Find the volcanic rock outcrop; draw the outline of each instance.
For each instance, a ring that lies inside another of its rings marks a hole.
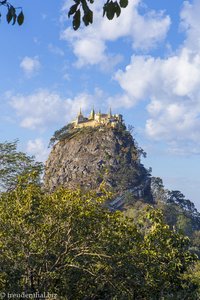
[[[93,189],[98,189],[102,182],[112,191],[120,195],[126,191],[130,192],[136,199],[145,198],[149,201],[151,198],[149,174],[140,161],[139,149],[131,135],[124,126],[117,128],[102,126],[94,128],[90,127],[84,128],[77,130],[68,137],[57,142],[53,147],[46,164],[44,182],[45,187],[48,191],[52,191],[59,186],[63,186],[70,189],[80,188],[84,190]]]

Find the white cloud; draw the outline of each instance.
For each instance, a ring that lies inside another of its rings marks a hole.
[[[44,141],[40,138],[36,138],[35,140],[29,140],[27,144],[27,148],[26,151],[31,155],[35,156],[36,161],[45,162],[48,156],[50,149],[47,148],[47,146]]]
[[[105,51],[105,43],[97,38],[85,38],[81,39],[78,39],[74,44],[74,54],[78,57],[77,66],[83,66],[84,64],[88,64],[92,65],[97,64],[103,61],[105,61],[106,57],[104,53]]]
[[[75,32],[72,28],[68,28],[61,33],[61,38],[71,43],[74,53],[78,59],[77,64],[79,67],[87,64],[91,65],[98,64],[104,64],[108,65],[111,60],[107,58],[111,55],[107,53],[106,42],[111,41],[115,41],[120,38],[129,37],[132,44],[133,48],[141,49],[145,50],[152,47],[159,41],[163,40],[165,37],[170,25],[170,20],[169,16],[165,16],[162,12],[151,11],[142,15],[138,11],[141,0],[132,0],[126,9],[122,9],[120,17],[113,19],[111,23],[107,18],[102,18],[102,3],[99,2],[92,5],[92,9],[94,10],[94,23],[90,26],[81,28]],[[68,1],[66,1],[63,8],[65,16],[68,9],[67,5]]]
[[[54,54],[56,55],[63,56],[64,56],[65,53],[64,52],[62,49],[50,43],[48,46],[49,51]]]
[[[200,145],[200,38],[200,22],[198,17],[200,13],[200,1],[196,1],[193,5],[185,2],[181,15],[182,19],[181,26],[186,28],[186,36],[185,40],[179,49],[174,53],[165,58],[156,58],[152,56],[138,55],[133,55],[129,65],[123,70],[116,71],[115,79],[117,80],[124,92],[123,98],[127,101],[121,101],[121,106],[127,107],[134,106],[138,101],[148,100],[147,110],[149,117],[146,123],[146,133],[151,139],[167,141],[170,151],[175,153],[200,153],[196,150]],[[117,102],[119,103],[117,95]]]
[[[116,74],[116,79],[126,94],[122,97],[128,97],[129,101],[121,101],[121,105],[127,107],[133,106],[138,102],[148,98],[150,102],[147,107],[150,118],[146,121],[146,132],[149,137],[158,140],[163,139],[168,141],[190,139],[194,144],[197,139],[200,139],[200,78],[200,57],[198,53],[194,55],[188,49],[183,48],[178,55],[174,55],[166,59],[140,56],[133,56],[130,65],[126,67],[125,71],[118,71]]]
[[[173,95],[179,97],[189,96],[199,88],[200,76],[200,54],[193,54],[188,48],[182,48],[179,54],[171,56],[165,59],[156,58],[149,56],[132,56],[130,64],[126,67],[125,71],[118,70],[115,77],[124,91],[135,99],[140,100],[150,96],[151,98],[155,96],[160,96],[161,92],[166,97]]]
[[[90,109],[95,102],[102,97],[101,92],[98,90],[95,91],[94,95],[83,93],[79,94],[73,98],[66,98],[62,96],[56,92],[52,92],[48,90],[41,89],[32,94],[28,95],[21,95],[23,94],[13,95],[7,92],[7,97],[10,103],[11,107],[15,110],[20,121],[20,125],[25,128],[32,129],[37,129],[44,130],[50,125],[65,123],[71,121],[76,115],[81,107],[83,111]]]
[[[200,38],[199,40],[200,34],[199,18],[200,6],[200,1],[198,0],[194,0],[192,4],[188,1],[184,1],[183,6],[183,8],[180,15],[181,17],[181,21],[180,26],[182,30],[186,32],[186,38],[184,44],[192,50],[195,51],[199,51],[200,49]]]
[[[133,106],[133,99],[132,99],[126,94],[118,94],[120,95],[116,95],[112,97],[109,97],[107,101],[109,107],[112,107],[113,109],[123,107],[129,108]]]
[[[151,11],[143,16],[142,16],[137,13],[133,16],[132,25],[132,44],[134,49],[139,49],[146,50],[155,46],[157,42],[161,41],[165,38],[170,26],[170,20],[169,16],[164,16],[163,12],[160,12],[156,13],[155,11]]]
[[[31,57],[25,56],[22,60],[20,64],[20,66],[24,72],[28,77],[30,77],[34,74],[38,72],[41,66],[39,59],[37,56],[33,57]]]

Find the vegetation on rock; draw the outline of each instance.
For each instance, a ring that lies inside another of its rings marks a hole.
[[[200,214],[195,207],[194,203],[193,203],[188,199],[186,199],[184,195],[179,191],[175,190],[170,191],[170,190],[165,189],[161,178],[155,177],[151,177],[151,188],[153,196],[155,202],[157,207],[162,209],[165,213],[166,222],[172,227],[176,225],[176,226],[186,234],[190,235],[189,231],[190,232],[196,230],[200,230]]]

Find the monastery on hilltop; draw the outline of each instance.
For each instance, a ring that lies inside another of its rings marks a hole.
[[[117,114],[113,115],[110,108],[110,112],[107,114],[102,114],[99,110],[99,113],[95,113],[94,109],[92,109],[92,110],[89,117],[84,117],[80,108],[80,111],[78,115],[76,120],[72,123],[74,127],[74,128],[91,127],[95,127],[104,125],[105,126],[117,127],[118,125],[122,124],[123,121],[122,116],[121,114]]]

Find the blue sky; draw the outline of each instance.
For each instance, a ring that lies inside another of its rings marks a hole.
[[[111,22],[102,18],[101,6],[104,1],[96,0],[93,6],[95,20],[93,25],[74,32],[71,27],[71,22],[67,16],[67,10],[73,1],[42,1],[36,0],[28,2],[23,0],[12,0],[14,6],[23,6],[26,21],[22,27],[7,25],[3,14],[0,26],[1,45],[0,66],[0,131],[1,141],[20,139],[20,149],[36,156],[37,160],[45,160],[48,154],[48,142],[54,131],[73,120],[81,106],[84,113],[89,113],[92,106],[106,112],[111,105],[113,112],[123,114],[125,122],[135,127],[134,137],[147,153],[147,157],[143,162],[146,167],[152,167],[154,176],[161,176],[167,189],[180,190],[200,208],[199,188],[200,184],[200,23],[200,0],[189,1],[149,0],[131,0],[128,8],[124,9],[120,17]]]

